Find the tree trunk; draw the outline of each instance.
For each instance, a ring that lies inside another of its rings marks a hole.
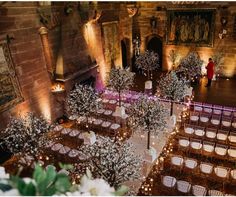
[[[148,68],[147,73],[148,81],[150,78],[150,72]]]
[[[150,147],[150,131],[148,131],[147,144],[147,148],[149,151]]]
[[[118,92],[119,98],[119,107],[121,107],[121,92],[120,91]]]
[[[170,116],[174,115],[173,114],[173,106],[174,102],[172,101],[171,100],[171,105]]]

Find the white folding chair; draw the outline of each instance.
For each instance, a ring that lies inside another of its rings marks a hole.
[[[184,158],[185,167],[187,167],[187,168],[192,170],[197,167],[197,161],[194,159],[186,158],[185,160]]]
[[[212,113],[212,104],[203,104],[203,111],[210,114]]]
[[[228,169],[224,167],[220,166],[218,166],[214,168],[214,171],[216,175],[217,176],[221,178],[227,178],[228,176]]]
[[[194,126],[193,125],[185,124],[184,127],[184,132],[187,134],[192,135],[194,132]]]
[[[201,162],[200,167],[200,171],[205,174],[209,174],[208,175],[212,173],[213,169],[213,165],[209,163],[207,163]]]
[[[230,174],[232,179],[236,180],[236,169],[232,170],[231,169]]]
[[[192,103],[194,104],[194,111],[201,112],[203,110],[202,103],[196,102]]]
[[[217,135],[217,139],[221,141],[226,141],[228,136],[228,131],[222,130],[218,130]]]
[[[61,143],[58,143],[54,144],[51,148],[51,150],[55,151],[59,151],[63,146]]]
[[[204,141],[203,144],[203,149],[206,153],[210,153],[209,154],[214,152],[214,146],[215,144],[210,142]]]
[[[199,119],[199,113],[197,112],[190,112],[190,122],[197,123]]]
[[[194,130],[195,135],[201,137],[203,137],[205,134],[204,127],[196,126]]]
[[[221,115],[223,107],[218,105],[213,105],[213,114],[217,115]]]
[[[223,110],[223,115],[226,116],[231,116],[233,111],[234,111],[233,108],[229,107],[224,107]]]
[[[236,143],[236,132],[230,132],[230,133],[228,137],[229,142],[234,143]]]
[[[102,124],[103,122],[103,120],[99,119],[97,119],[92,123],[97,126]]]
[[[75,149],[71,149],[69,152],[68,156],[72,158],[77,157],[79,153],[79,151]]]
[[[69,134],[70,137],[75,137],[79,135],[81,133],[77,130],[73,129]]]
[[[221,117],[217,115],[212,115],[211,122],[212,125],[215,126],[219,126],[220,125],[220,121]]]
[[[180,180],[178,181],[177,182],[177,190],[183,193],[189,193],[189,192],[191,188],[191,184],[189,182]]]
[[[69,128],[64,128],[61,130],[61,134],[66,135],[70,133],[71,131],[71,129]]]
[[[179,156],[175,155],[177,156],[172,156],[171,159],[171,163],[176,166],[182,166],[184,160],[182,156]]]
[[[208,195],[211,196],[224,196],[224,195],[221,191],[215,190],[208,190]]]
[[[201,113],[200,116],[200,122],[204,124],[208,123],[210,118],[209,114],[205,113]]]
[[[227,152],[227,146],[216,144],[215,149],[215,153],[220,156],[225,156]]]
[[[54,129],[54,131],[60,131],[65,127],[60,126],[62,125],[57,125]]]
[[[164,176],[162,180],[162,184],[167,187],[169,188],[173,188],[175,186],[176,182],[177,182],[175,177],[169,176]]]
[[[189,140],[185,139],[179,139],[179,144],[181,147],[185,147],[185,148],[189,146],[190,142]]]
[[[198,185],[193,185],[192,188],[192,194],[195,196],[206,196],[207,192],[207,189],[205,187]]]
[[[194,140],[196,139],[192,140],[191,139],[190,145],[192,149],[196,150],[200,150],[202,148],[202,144],[200,140]]]
[[[206,137],[210,139],[215,139],[217,131],[216,129],[212,128],[206,128]]]
[[[222,123],[221,121],[222,126],[227,128],[231,127],[231,118],[227,117],[222,117]]]
[[[65,146],[61,147],[61,149],[59,151],[59,153],[65,155],[63,154],[67,154],[70,150],[70,148],[66,146]]]
[[[233,158],[236,158],[236,148],[232,147],[230,147],[227,151],[229,156]]]

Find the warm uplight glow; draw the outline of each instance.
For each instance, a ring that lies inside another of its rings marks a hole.
[[[51,89],[52,92],[61,92],[65,91],[64,85],[60,84],[61,83],[57,83],[53,85]]]

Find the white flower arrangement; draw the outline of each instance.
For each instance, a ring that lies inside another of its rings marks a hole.
[[[106,137],[101,137],[101,136],[97,138],[97,141],[92,145],[83,145],[80,149],[81,154],[85,158],[84,165],[90,169],[94,177],[101,178],[105,180],[112,186],[116,188],[126,181],[134,180],[140,177],[141,159],[134,153],[132,144],[127,142],[122,142]]]
[[[51,126],[48,122],[47,120],[42,117],[37,117],[32,113],[28,113],[25,117],[21,117],[17,118],[11,117],[10,121],[7,127],[4,131],[4,137],[1,142],[0,145],[5,146],[12,154],[21,153],[28,155],[33,155],[33,156],[37,155],[40,151],[42,147],[46,144],[47,140],[46,133],[50,130]]]
[[[74,119],[75,119],[75,117],[79,118],[80,116],[84,116],[87,118],[92,113],[96,112],[101,106],[101,99],[99,99],[98,95],[95,91],[91,86],[76,84],[74,90],[71,90],[71,91],[66,102],[70,112]]]
[[[0,196],[109,196],[124,195],[128,191],[128,187],[122,186],[116,190],[112,187],[104,180],[100,178],[98,179],[93,179],[91,174],[89,170],[87,170],[85,175],[81,179],[79,185],[70,183],[68,175],[57,173],[54,166],[50,166],[48,169],[44,170],[40,167],[36,166],[32,178],[28,177],[22,178],[15,176],[10,177],[6,174],[0,177]],[[5,172],[5,168],[1,167],[1,171]]]
[[[158,135],[160,131],[163,131],[167,124],[167,114],[168,116],[167,109],[157,100],[152,99],[146,95],[142,95],[130,108],[129,115],[130,113],[129,124],[135,133],[137,131],[143,131],[143,130],[148,133],[148,138],[147,149],[151,148],[150,147],[150,132],[154,135]]]
[[[107,87],[108,87],[118,92],[119,98],[119,106],[121,106],[121,92],[128,89],[133,86],[134,76],[135,74],[131,72],[124,69],[118,68],[112,68],[110,72],[107,76]]]
[[[136,59],[135,64],[137,68],[142,70],[146,72],[147,72],[148,79],[150,79],[150,74],[151,74],[150,72],[158,68],[159,66],[159,58],[158,54],[152,51],[148,51],[148,50],[143,53],[144,54],[139,55]]]

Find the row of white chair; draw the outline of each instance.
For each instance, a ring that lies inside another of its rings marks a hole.
[[[121,126],[120,124],[109,122],[111,121],[105,121],[101,119],[91,118],[90,118],[88,122],[90,123],[88,124],[91,124],[95,126],[101,126],[103,128],[107,128],[112,130],[116,130],[120,128]],[[80,122],[84,123],[86,122],[86,118],[85,117],[81,117],[78,120],[78,122],[82,123]]]
[[[51,141],[46,145],[46,148],[50,148],[52,151],[57,152],[63,155],[67,155],[72,158],[77,157],[79,153],[79,151],[75,149],[71,149],[71,148],[60,143],[56,143]]]
[[[198,103],[195,102],[193,105],[194,107],[194,111],[201,112],[211,113],[216,115],[220,115],[222,114],[226,116],[231,116],[232,114],[235,118],[236,116],[236,108],[229,107],[225,107],[217,105],[206,104]]]
[[[190,115],[190,122],[197,123],[199,122],[205,124],[211,123],[214,126],[218,126],[231,127],[236,128],[236,119],[234,119],[227,117],[214,116],[214,114],[211,118],[209,115],[205,114],[200,114],[195,112],[191,112]]]
[[[212,174],[214,170],[215,175],[220,178],[230,178],[230,177],[234,180],[236,180],[236,169],[232,169],[221,166],[214,166],[214,165],[210,163],[202,162],[198,163],[196,159],[188,158],[187,157],[185,158],[179,155],[175,155],[171,156],[171,164],[175,165],[173,166],[177,166],[182,167],[184,163],[186,167],[192,170],[196,170],[198,165],[201,172],[205,174]]]
[[[210,196],[224,196],[223,192],[216,190],[207,190],[207,188],[200,185],[194,185],[187,181],[179,180],[172,176],[163,176],[162,179],[162,184],[167,187],[170,188],[176,188],[179,192],[186,193],[184,194],[190,193],[195,196],[206,196],[207,194]],[[231,195],[229,194],[224,194],[227,195]]]
[[[204,136],[210,139],[216,139],[220,141],[225,141],[229,140],[229,142],[234,143],[236,143],[236,132],[232,131],[231,132],[224,130],[212,128],[197,126],[186,124],[184,126],[184,133],[188,135],[194,135],[200,137],[204,137]]]
[[[183,148],[190,148],[200,153],[201,153],[202,150],[206,152],[207,153],[211,154],[215,153],[216,155],[224,157],[225,156],[228,154],[232,159],[236,159],[236,149],[233,147],[229,147],[225,145],[219,144],[213,142],[205,141],[202,142],[201,140],[193,139],[180,138],[179,141],[179,146]]]

